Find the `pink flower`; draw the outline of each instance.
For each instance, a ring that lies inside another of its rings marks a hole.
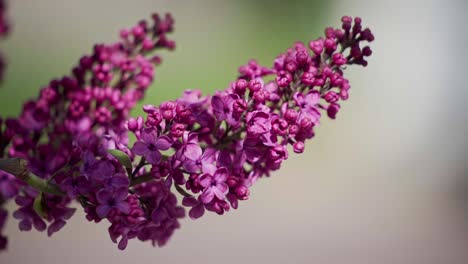
[[[172,144],[172,140],[166,136],[162,136],[158,137],[156,129],[150,128],[144,128],[141,133],[141,140],[137,141],[134,145],[132,149],[133,153],[137,155],[144,156],[149,163],[154,164],[158,164],[161,160],[162,154],[161,156],[160,150],[168,150]]]
[[[226,168],[220,168],[215,171],[212,175],[208,173],[201,175],[200,180],[200,184],[204,189],[201,195],[201,201],[205,204],[210,203],[216,196],[220,200],[224,200],[226,195],[228,191],[228,186],[226,183],[228,176],[228,172]]]

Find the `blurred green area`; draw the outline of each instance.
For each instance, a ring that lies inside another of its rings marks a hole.
[[[306,41],[321,36],[329,1],[257,1],[241,0],[225,5],[206,6],[213,9],[212,13],[206,11],[204,5],[190,11],[191,7],[183,4],[168,7],[162,6],[164,11],[172,12],[176,20],[176,31],[171,37],[176,40],[177,46],[175,52],[163,53],[163,64],[157,68],[155,81],[141,105],[146,104],[157,104],[163,101],[177,98],[185,89],[198,88],[208,93],[224,88],[236,77],[238,67],[251,59],[255,59],[264,65],[270,66],[276,56],[297,41]],[[0,116],[13,116],[18,114],[24,101],[37,95],[39,89],[53,79],[69,73],[78,60],[80,55],[89,53],[92,47],[88,43],[88,37],[99,34],[98,27],[106,26],[108,34],[93,41],[101,42],[109,36],[107,40],[114,41],[121,26],[130,26],[141,18],[148,17],[150,11],[141,13],[140,18],[126,17],[117,25],[108,25],[104,23],[88,28],[89,32],[72,30],[69,25],[71,21],[63,21],[63,26],[52,24],[49,32],[47,28],[38,33],[34,25],[34,17],[30,17],[24,22],[24,15],[15,13],[15,3],[11,2],[10,17],[14,26],[12,34],[2,45],[0,49],[7,55],[9,63],[5,79],[0,90]],[[137,107],[134,114],[141,114],[141,107]],[[134,21],[127,25],[122,22]],[[117,12],[116,17],[123,15]],[[84,36],[80,42],[80,34]],[[216,10],[222,10],[221,15]],[[41,21],[48,18],[41,17]]]

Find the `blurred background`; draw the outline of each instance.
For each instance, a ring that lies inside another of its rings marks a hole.
[[[270,178],[259,181],[252,190],[251,199],[240,204],[240,208],[223,216],[209,214],[196,221],[185,219],[171,241],[164,248],[152,248],[150,244],[131,241],[126,251],[119,251],[109,238],[106,223],[96,224],[87,222],[81,209],[62,231],[49,238],[44,233],[19,231],[15,220],[9,219],[6,232],[10,239],[8,252],[0,254],[0,264],[25,263],[163,263],[363,263],[468,264],[468,113],[465,65],[467,57],[465,51],[468,38],[465,27],[468,5],[466,1],[271,1],[96,0],[9,0],[9,15],[14,28],[8,39],[0,44],[9,61],[5,81],[0,89],[0,112],[2,116],[17,115],[24,100],[36,96],[38,89],[51,79],[68,73],[81,55],[89,53],[94,43],[115,41],[119,28],[128,27],[153,12],[171,12],[176,20],[176,31],[173,37],[177,42],[176,52],[164,54],[164,64],[157,69],[155,86],[150,89],[144,102],[153,104],[178,97],[186,88],[199,88],[208,93],[225,88],[236,76],[238,67],[253,58],[266,65],[271,65],[274,57],[298,40],[307,41],[322,35],[326,26],[339,26],[341,15],[362,16],[365,26],[371,27],[377,40],[371,45],[374,53],[367,68],[353,67],[346,72],[352,84],[351,99],[345,103],[336,121],[324,120],[303,155],[291,155],[284,167]]]

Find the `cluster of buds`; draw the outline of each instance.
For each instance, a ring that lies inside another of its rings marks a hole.
[[[0,200],[14,199],[20,208],[12,215],[18,220],[20,230],[46,230],[50,236],[62,228],[75,211],[69,204],[75,200],[81,204],[89,221],[99,222],[105,219],[110,222],[109,235],[120,249],[125,249],[129,240],[136,238],[160,246],[165,244],[179,226],[187,208],[191,219],[199,218],[207,211],[223,214],[231,208],[237,209],[240,201],[249,199],[250,188],[259,178],[268,176],[288,158],[291,148],[294,153],[303,153],[307,139],[313,138],[323,113],[334,120],[340,108],[340,102],[349,98],[350,83],[343,75],[344,67],[355,64],[365,66],[372,50],[364,44],[373,41],[374,37],[369,29],[362,29],[360,18],[342,17],[342,28],[326,28],[324,37],[305,44],[299,42],[275,59],[272,67],[261,66],[254,60],[239,68],[239,76],[226,89],[211,96],[203,96],[200,90],[188,90],[178,99],[144,107],[145,116],[130,118],[128,113],[142,97],[154,78],[154,68],[161,60],[151,52],[159,48],[173,49],[176,45],[165,36],[173,30],[173,20],[169,14],[162,19],[154,14],[151,23],[143,21],[130,29],[121,31],[119,42],[109,45],[96,45],[92,55],[83,57],[71,75],[52,82],[41,90],[39,97],[25,104],[21,115],[15,119],[0,120],[0,157],[7,156],[0,165]],[[7,213],[0,211],[0,229]],[[135,136],[135,142],[129,142],[129,132]],[[184,198],[179,206],[176,193]]]

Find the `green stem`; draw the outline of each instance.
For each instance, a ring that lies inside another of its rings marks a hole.
[[[38,177],[38,176],[31,174],[26,174],[28,175],[24,178],[24,182],[30,186],[44,193],[47,193],[56,195],[60,195],[61,196],[66,194],[62,191],[60,189],[57,185],[53,184],[48,181]]]
[[[138,177],[133,178],[130,183],[130,187],[133,187],[138,185],[155,179],[154,178],[151,174],[146,174]]]
[[[17,158],[8,158],[6,159],[0,159],[0,169],[14,176],[28,185],[42,192],[57,195],[63,195],[65,194],[57,185],[50,182],[35,175],[29,173],[27,169],[27,163],[25,160]]]

